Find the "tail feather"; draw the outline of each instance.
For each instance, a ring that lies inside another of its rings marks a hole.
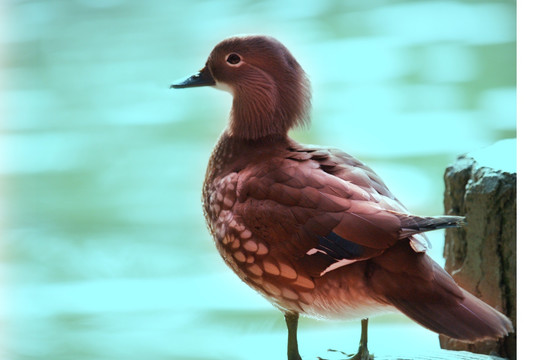
[[[508,318],[482,301],[461,288],[464,297],[460,302],[456,303],[445,302],[439,303],[413,302],[403,299],[390,299],[391,302],[402,312],[420,324],[435,332],[457,339],[470,342],[488,339],[496,339],[508,335],[508,333],[513,331],[512,323]]]
[[[452,277],[428,256],[423,252],[414,252],[408,242],[399,242],[381,255],[371,259],[371,269],[368,284],[378,297],[389,303],[418,323],[433,331],[459,340],[472,342],[487,339],[496,339],[504,336],[513,331],[512,323],[508,318],[484,302],[457,285]]]
[[[460,216],[440,216],[420,217],[418,216],[401,214],[400,218],[401,224],[401,231],[400,238],[405,238],[415,234],[429,231],[454,227],[462,227],[465,223],[465,218]]]

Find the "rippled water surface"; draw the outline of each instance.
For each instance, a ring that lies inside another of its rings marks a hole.
[[[244,33],[268,33],[286,44],[310,76],[313,88],[312,127],[292,134],[299,141],[342,148],[371,165],[414,213],[442,214],[443,172],[456,156],[516,136],[515,79],[515,1],[182,1],[4,0],[1,24],[2,72],[0,187],[2,195],[0,349],[2,359],[28,359],[284,359],[286,331],[282,315],[240,281],[222,264],[204,224],[200,202],[201,183],[211,148],[224,126],[231,102],[230,94],[211,89],[169,90],[168,84],[201,68],[213,46],[227,36]],[[398,314],[370,319],[369,346],[376,354],[431,351],[439,348],[437,336]],[[353,353],[358,345],[358,322],[327,322],[306,319],[300,320],[299,340],[304,359],[333,355],[328,347]],[[434,233],[432,257],[442,263],[443,233]]]

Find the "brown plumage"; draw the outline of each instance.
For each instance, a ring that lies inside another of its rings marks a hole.
[[[287,49],[275,39],[262,36],[228,38],[214,48],[200,73],[171,87],[215,86],[229,91],[234,96],[229,125],[220,137],[209,162],[203,190],[204,213],[218,249],[228,266],[244,281],[284,312],[289,331],[288,359],[300,359],[295,335],[298,314],[329,319],[363,319],[380,312],[399,310],[422,325],[436,332],[467,341],[500,338],[512,330],[511,320],[459,287],[450,276],[425,253],[427,246],[425,231],[463,225],[463,218],[454,216],[421,217],[410,214],[374,171],[346,153],[336,149],[302,145],[289,138],[287,132],[293,127],[307,123],[310,104],[310,87],[303,70]],[[366,321],[363,321],[362,338],[357,359],[369,359],[366,347]]]

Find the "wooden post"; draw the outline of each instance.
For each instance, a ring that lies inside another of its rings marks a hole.
[[[455,163],[445,170],[445,208],[446,214],[466,216],[467,225],[459,229],[447,229],[444,253],[446,260],[445,269],[450,273],[458,284],[510,318],[516,330],[516,164],[516,140],[504,140],[487,149],[459,157]],[[516,360],[516,332],[504,339],[497,341],[486,341],[473,344],[465,343],[440,335],[441,348],[455,350],[464,350],[485,354],[495,354]]]

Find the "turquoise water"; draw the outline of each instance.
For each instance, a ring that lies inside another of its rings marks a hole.
[[[286,332],[282,315],[240,281],[222,264],[204,224],[200,203],[201,183],[211,148],[224,126],[231,102],[230,94],[211,89],[169,90],[168,84],[201,68],[213,46],[227,36],[245,33],[268,33],[286,44],[310,76],[313,88],[312,127],[292,134],[299,141],[342,148],[372,166],[413,213],[442,214],[443,172],[456,156],[516,136],[515,1],[161,1],[7,1],[3,2],[1,24],[2,74],[0,188],[2,199],[0,278],[2,282],[0,316],[0,357],[7,359],[284,359]],[[372,352],[386,354],[406,349],[413,353],[438,349],[437,336],[397,314],[371,319],[368,342]],[[336,356],[325,352],[328,347],[353,353],[358,345],[359,323],[300,320],[299,345],[305,359]],[[432,234],[432,257],[442,264],[443,233]]]

